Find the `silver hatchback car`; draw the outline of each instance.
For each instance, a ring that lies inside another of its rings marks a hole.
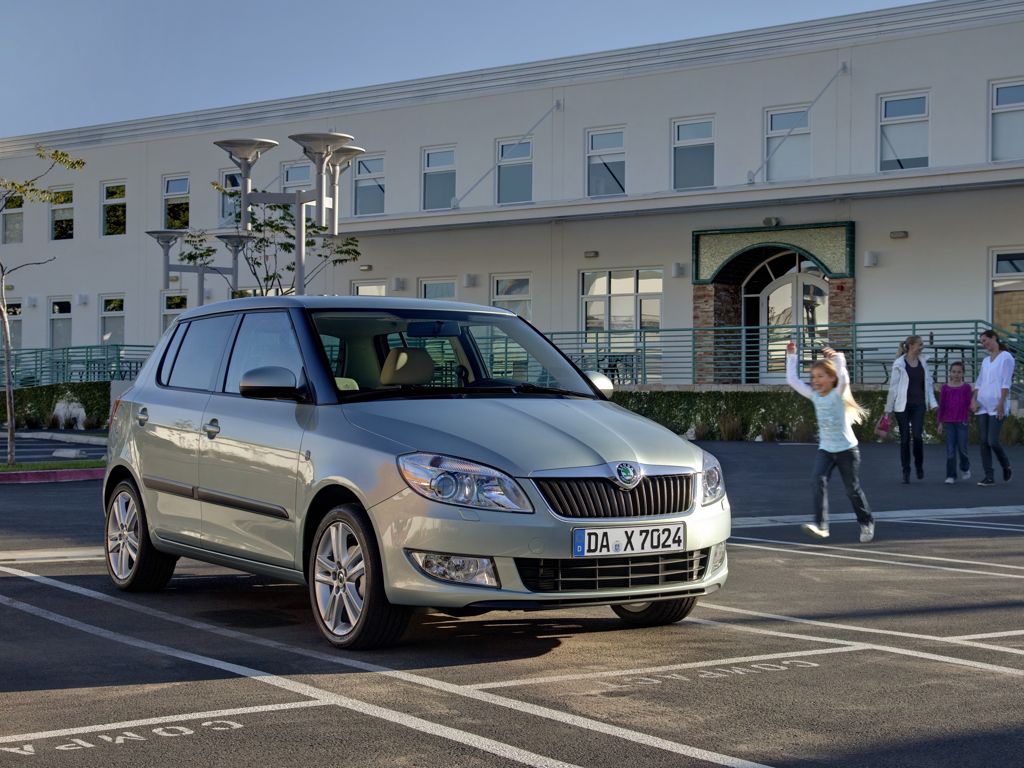
[[[137,591],[161,589],[182,556],[308,585],[314,619],[329,643],[350,649],[383,647],[399,640],[415,607],[430,607],[458,617],[502,609],[529,610],[606,604],[629,625],[650,626],[680,621],[691,611],[698,597],[719,589],[726,580],[730,511],[719,464],[711,455],[649,420],[608,402],[612,384],[602,373],[585,373],[528,323],[506,310],[460,303],[387,298],[289,297],[234,300],[185,312],[167,332],[131,388],[114,406],[104,490],[107,568],[118,588]]]

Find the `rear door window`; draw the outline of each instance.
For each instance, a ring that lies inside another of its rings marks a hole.
[[[190,322],[171,370],[168,385],[172,387],[201,390],[212,390],[215,378],[224,359],[228,342],[236,322],[236,315],[224,315],[196,320]]]

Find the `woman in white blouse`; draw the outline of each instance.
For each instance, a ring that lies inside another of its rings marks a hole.
[[[1009,412],[1009,395],[1015,364],[1014,358],[1000,342],[997,334],[991,330],[986,330],[980,335],[979,343],[990,354],[982,362],[981,371],[975,383],[971,407],[977,418],[984,477],[977,484],[981,486],[995,485],[992,458],[994,452],[1002,469],[1004,481],[1010,481],[1012,473],[1008,458],[999,441],[999,433],[1004,420]]]

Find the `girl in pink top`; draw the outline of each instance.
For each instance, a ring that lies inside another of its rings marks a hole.
[[[939,434],[945,433],[946,449],[946,484],[953,484],[956,480],[956,470],[958,457],[961,473],[961,478],[965,480],[970,478],[970,465],[967,451],[968,425],[971,412],[972,386],[964,382],[964,364],[958,361],[950,365],[947,384],[941,386],[937,418]]]

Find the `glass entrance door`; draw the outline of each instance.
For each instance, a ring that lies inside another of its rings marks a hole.
[[[796,272],[784,276],[772,282],[762,291],[760,305],[761,351],[760,379],[762,383],[771,383],[784,380],[786,347],[791,340],[796,342],[799,354],[827,345],[828,295],[827,282],[822,278],[807,272]]]

